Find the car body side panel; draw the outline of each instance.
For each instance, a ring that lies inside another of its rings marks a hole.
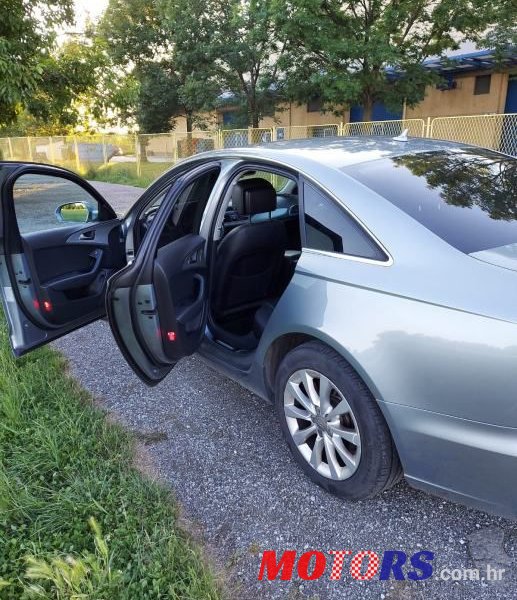
[[[489,425],[464,419],[455,418],[433,412],[395,404],[381,402],[380,404],[396,443],[403,465],[406,479],[414,487],[496,514],[517,518],[517,487],[515,483],[515,468],[517,461],[517,428]]]
[[[352,274],[360,270],[373,272],[384,268],[369,264],[353,263],[337,257],[318,256],[318,276],[312,270],[314,256],[304,252],[291,282],[276,308],[259,346],[257,361],[262,364],[268,347],[277,337],[294,331],[312,335],[331,345],[356,368],[379,400],[437,412],[490,424],[517,427],[517,324],[400,296],[355,282]],[[329,277],[336,268],[341,272],[345,283]]]

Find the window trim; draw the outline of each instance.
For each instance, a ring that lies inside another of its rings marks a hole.
[[[302,246],[302,253],[305,252],[318,255],[334,257],[347,260],[386,267],[392,266],[394,262],[392,255],[370,229],[364,225],[356,215],[342,202],[331,192],[310,176],[301,173],[300,178],[301,188],[299,187],[300,221]],[[307,247],[305,221],[304,186],[305,182],[310,184],[339,209],[345,212],[354,222],[361,231],[375,243],[386,256],[386,260],[381,260],[357,256],[349,254],[311,248]]]

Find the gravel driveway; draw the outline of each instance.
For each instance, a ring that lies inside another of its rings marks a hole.
[[[517,523],[498,518],[412,490],[404,483],[372,500],[346,504],[311,483],[295,465],[284,442],[272,407],[230,380],[217,373],[196,356],[183,360],[161,384],[154,388],[144,386],[126,365],[105,322],[99,322],[54,343],[70,360],[72,372],[91,393],[146,444],[153,471],[172,489],[187,518],[200,529],[209,550],[238,588],[236,596],[243,600],[271,598],[372,598],[425,599],[509,598],[517,596]],[[329,569],[318,581],[258,582],[261,553],[265,549],[306,551],[313,548],[325,552],[331,549],[373,550],[379,553],[390,549],[403,550],[410,554],[420,550],[435,552],[434,576],[421,582],[381,582],[376,578],[365,583],[352,579],[346,566],[341,581],[329,580]],[[507,569],[501,582],[443,582],[436,577],[442,567],[453,569],[480,566],[487,563]],[[107,197],[119,196],[117,209],[121,211],[121,203],[134,201],[138,194],[127,187],[95,183]]]

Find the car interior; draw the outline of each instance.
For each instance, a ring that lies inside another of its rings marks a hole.
[[[247,170],[240,172],[230,184],[216,215],[210,251],[209,315],[208,320],[209,335],[216,342],[227,348],[241,352],[251,351],[255,349],[276,304],[289,283],[301,252],[301,245],[297,181],[294,177],[265,170]],[[181,193],[162,231],[157,249],[156,263],[171,244],[184,236],[199,233],[200,224],[213,188],[219,176],[220,170],[216,169],[196,179]],[[201,266],[192,265],[181,280],[176,279],[171,293],[175,299],[175,305],[188,305],[196,294],[195,270],[200,271]],[[137,237],[137,247],[150,226],[167,191],[165,190],[143,213]],[[192,280],[192,287],[182,279]]]
[[[240,351],[250,351],[256,348],[266,325],[279,299],[289,283],[301,252],[298,197],[298,188],[296,180],[267,171],[246,171],[238,176],[232,183],[221,208],[214,237],[211,294],[209,328],[214,340],[232,349]]]

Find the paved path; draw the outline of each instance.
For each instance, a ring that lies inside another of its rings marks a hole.
[[[100,193],[111,205],[118,215],[122,216],[126,211],[138,198],[145,189],[132,186],[95,181],[88,182],[95,187]]]
[[[497,518],[412,490],[404,483],[372,500],[355,503],[346,503],[326,493],[311,483],[295,465],[282,438],[272,407],[207,366],[197,356],[183,360],[161,384],[154,388],[144,386],[129,369],[120,354],[105,322],[99,322],[59,340],[55,345],[69,358],[73,374],[99,399],[104,406],[146,443],[154,469],[180,502],[187,517],[201,528],[208,547],[241,589],[237,595],[240,600],[288,598],[349,598],[432,599],[509,598],[517,596],[517,523]],[[260,552],[265,549],[293,550],[370,549],[381,554],[384,550],[399,549],[411,553],[424,549],[435,552],[435,573],[442,567],[456,568],[473,567],[477,561],[504,565],[507,571],[502,584],[441,582],[433,578],[424,582],[359,582],[352,579],[345,568],[343,581],[329,580],[329,570],[319,581],[258,582]],[[107,195],[115,191],[120,199],[129,198],[130,191],[102,186]]]

